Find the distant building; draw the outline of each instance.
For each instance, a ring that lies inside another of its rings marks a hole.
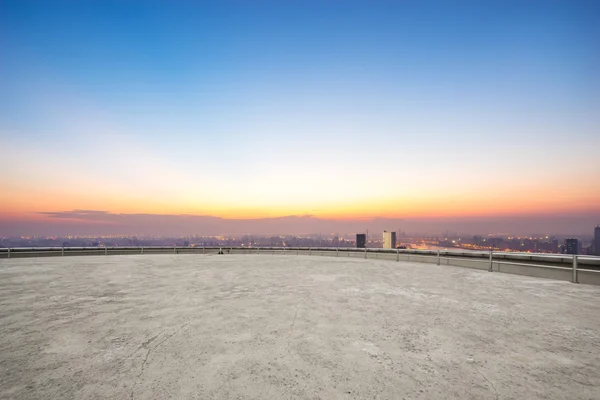
[[[551,251],[554,253],[558,253],[559,251],[559,243],[558,239],[554,238],[552,240]]]
[[[579,243],[578,239],[574,238],[569,238],[565,239],[565,253],[568,254],[578,254]]]
[[[490,239],[490,246],[495,248],[499,248],[503,240],[502,238],[495,237]]]
[[[595,255],[599,255],[600,257],[600,225],[599,225],[595,227],[594,232],[593,250]]]
[[[392,232],[384,231],[383,234],[383,248],[390,249],[392,249],[396,247],[396,232]]]
[[[356,247],[359,248],[365,248],[366,246],[366,234],[357,234],[356,237]]]

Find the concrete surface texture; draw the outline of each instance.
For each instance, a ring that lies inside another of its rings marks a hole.
[[[600,287],[480,271],[451,266],[343,258],[266,255],[148,255],[130,256],[13,259],[0,261],[0,398],[7,399],[410,399],[596,399],[600,397]]]

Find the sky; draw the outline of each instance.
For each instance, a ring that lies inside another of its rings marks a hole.
[[[163,228],[225,233],[249,229],[269,233],[294,233],[341,224],[349,229],[387,220],[394,230],[400,221],[414,221],[414,229],[470,229],[494,221],[507,228],[588,233],[600,220],[600,3],[593,1],[253,1],[0,1],[0,235],[66,234],[72,232],[160,233]]]

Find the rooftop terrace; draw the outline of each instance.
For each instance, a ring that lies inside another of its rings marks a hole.
[[[355,258],[250,254],[207,254],[139,255],[0,259],[0,399],[163,399],[167,398],[266,399],[300,398],[345,399],[441,399],[593,399],[600,393],[600,287],[444,265]]]

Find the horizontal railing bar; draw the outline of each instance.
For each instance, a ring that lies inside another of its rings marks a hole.
[[[556,269],[561,270],[570,271],[573,269],[570,267],[564,267],[548,265],[532,264],[523,263],[509,262],[493,260],[493,263],[503,265],[512,265],[516,266],[533,267],[539,268]]]
[[[464,261],[482,262],[486,262],[490,261],[488,259],[470,258],[449,257],[441,257],[440,255],[440,260],[455,260]]]

